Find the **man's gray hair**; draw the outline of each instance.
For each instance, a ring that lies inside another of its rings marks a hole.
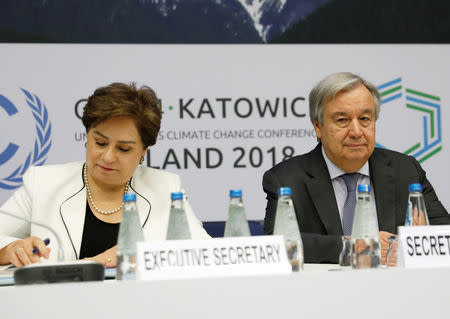
[[[323,107],[325,103],[336,96],[340,92],[350,91],[351,90],[362,84],[369,90],[373,97],[375,108],[375,118],[378,119],[380,108],[380,103],[381,97],[376,87],[359,76],[348,72],[342,72],[340,73],[336,73],[329,75],[314,86],[309,95],[309,101],[310,117],[312,124],[316,121],[321,125],[323,124]]]

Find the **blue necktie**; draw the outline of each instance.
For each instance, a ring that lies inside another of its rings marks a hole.
[[[343,229],[344,235],[348,236],[351,235],[354,215],[355,211],[356,197],[356,185],[360,174],[358,173],[354,173],[350,174],[345,174],[341,175],[345,182],[347,189],[347,195],[344,206],[343,213]]]

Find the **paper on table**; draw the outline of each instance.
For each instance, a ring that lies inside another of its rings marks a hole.
[[[0,286],[13,285],[14,283],[14,272],[16,269],[16,268],[11,266],[7,266],[0,270]]]

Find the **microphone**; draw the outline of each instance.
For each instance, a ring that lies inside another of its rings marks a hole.
[[[25,218],[3,210],[0,210],[0,214],[15,218],[37,226],[42,227],[50,232],[56,239],[58,247],[57,263],[41,264],[32,264],[19,268],[14,271],[14,281],[15,285],[37,284],[46,283],[75,282],[86,281],[104,281],[105,269],[101,263],[90,261],[64,262],[64,252],[62,248],[62,242],[59,236],[52,228],[45,225]]]

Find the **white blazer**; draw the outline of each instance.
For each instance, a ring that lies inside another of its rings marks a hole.
[[[0,209],[1,210],[47,226],[59,235],[65,260],[75,260],[79,258],[87,203],[86,191],[83,179],[83,162],[75,162],[66,164],[32,167],[24,174],[23,179],[24,183]],[[129,190],[137,194],[137,207],[144,234],[145,241],[164,240],[167,230],[171,202],[170,193],[182,191],[180,177],[175,174],[151,168],[139,166],[132,177]],[[55,237],[48,229],[0,214],[0,249],[13,241],[30,236],[36,236],[42,239],[50,237],[50,261],[56,261],[58,253],[58,242]],[[184,205],[191,234],[193,239],[210,238],[193,212],[187,200],[184,198]]]

